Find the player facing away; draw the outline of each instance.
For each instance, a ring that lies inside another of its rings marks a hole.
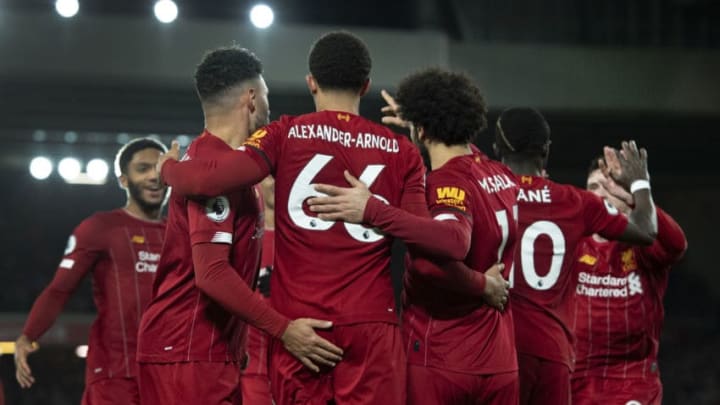
[[[620,242],[607,240],[597,235],[585,239],[576,252],[574,260],[577,285],[575,290],[572,329],[576,335],[576,362],[572,380],[572,402],[580,405],[613,403],[635,405],[659,405],[662,401],[662,387],[658,364],[659,341],[664,317],[663,299],[667,286],[670,267],[682,257],[687,248],[687,242],[680,226],[663,209],[657,208],[657,238],[651,246],[633,246]],[[588,190],[608,200],[625,215],[638,205],[637,193],[629,194],[604,175],[595,159],[586,182]]]
[[[97,310],[97,316],[90,329],[86,366],[85,387],[82,404],[139,404],[139,398],[135,357],[138,327],[142,313],[150,301],[153,280],[160,256],[166,224],[161,218],[161,209],[164,204],[167,190],[160,182],[156,166],[160,154],[166,151],[165,146],[154,139],[141,138],[129,142],[120,149],[115,160],[115,171],[121,187],[127,191],[127,202],[123,208],[94,214],[80,223],[69,238],[63,256],[53,279],[37,298],[24,325],[23,334],[17,339],[15,360],[17,380],[22,388],[29,388],[35,383],[27,356],[38,349],[35,342],[52,326],[65,304],[85,276],[91,274],[94,300]]]
[[[333,196],[312,199],[313,211],[322,212],[321,218],[338,218],[350,221],[359,221],[405,239],[404,235],[417,234],[409,241],[409,249],[414,259],[405,276],[403,324],[403,342],[408,355],[408,404],[516,404],[518,400],[518,374],[511,308],[505,295],[497,305],[505,310],[497,310],[482,298],[481,292],[496,278],[468,269],[487,269],[499,262],[508,270],[512,267],[517,229],[515,222],[517,187],[508,168],[488,158],[469,144],[486,126],[486,105],[479,89],[467,76],[437,69],[428,69],[408,76],[398,85],[397,104],[387,95],[391,112],[399,112],[415,141],[427,149],[432,169],[427,178],[427,202],[432,219],[429,224],[417,217],[407,221],[408,213],[398,212],[386,221],[378,221],[372,212],[377,204],[354,178],[348,178],[356,187],[347,190],[318,184],[317,189]],[[461,230],[470,244],[463,259],[464,269],[450,268],[447,259],[433,258],[436,264],[419,258],[427,244],[440,244],[433,230],[440,224],[453,226]],[[505,294],[506,282],[501,280],[500,291]]]
[[[253,293],[252,287],[258,271],[264,225],[262,203],[256,188],[247,187],[202,200],[189,200],[178,194],[173,195],[170,203],[166,239],[153,290],[153,299],[142,319],[139,334],[138,353],[141,401],[150,404],[230,404],[237,396],[240,362],[245,354],[246,322],[281,340],[287,351],[309,365],[313,361],[332,364],[340,359],[341,350],[315,334],[313,327],[331,327],[331,322],[312,319],[298,319],[291,321]],[[261,62],[246,49],[231,47],[210,51],[198,66],[194,77],[205,119],[205,131],[189,146],[185,160],[208,159],[239,147],[251,132],[268,121],[267,87],[263,79]]]
[[[572,277],[575,249],[584,237],[597,233],[609,239],[618,239],[638,244],[651,244],[657,230],[654,205],[649,190],[640,188],[635,192],[637,204],[628,217],[619,213],[617,209],[588,191],[548,180],[542,175],[548,161],[550,146],[550,127],[542,115],[532,108],[509,108],[501,114],[496,125],[494,148],[497,155],[515,173],[518,186],[518,219],[519,243],[511,275],[511,296],[520,374],[520,404],[570,405],[570,375],[574,365],[573,336],[571,330],[574,283]],[[646,159],[636,149],[633,142],[624,149],[619,161],[624,167],[618,182],[628,188],[636,187],[647,179]]]
[[[267,368],[270,339],[268,333],[248,325],[247,332],[247,343],[246,347],[247,361],[241,372],[240,381],[240,386],[243,402],[247,404],[272,405],[272,396],[270,390],[270,382]],[[262,244],[262,253],[255,294],[267,300],[270,293],[270,277],[273,267],[275,250],[274,245],[274,225],[275,217],[274,192],[275,182],[272,176],[268,176],[256,187],[260,190],[264,206],[264,232]]]
[[[359,176],[380,199],[409,210],[427,210],[424,199],[424,167],[419,153],[408,139],[358,115],[360,99],[369,90],[371,61],[367,47],[358,37],[346,32],[331,32],[320,37],[310,49],[307,83],[315,103],[317,112],[296,116],[285,116],[253,134],[242,149],[208,161],[165,162],[162,168],[164,180],[182,194],[201,195],[221,194],[259,181],[270,173],[276,180],[275,269],[271,278],[271,303],[279,312],[288,317],[303,314],[333,321],[333,330],[319,332],[344,350],[343,359],[333,368],[323,366],[319,373],[305,368],[280,345],[271,344],[270,369],[273,398],[277,404],[304,403],[323,404],[332,399],[337,404],[405,404],[405,355],[402,345],[390,274],[391,239],[363,226],[320,219],[307,209],[306,199],[319,194],[312,187],[313,183],[344,184],[343,172],[346,168]]]

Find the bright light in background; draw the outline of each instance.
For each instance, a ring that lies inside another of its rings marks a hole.
[[[76,0],[56,0],[55,5],[56,12],[63,17],[68,18],[75,16],[79,10],[79,2]]]
[[[80,345],[76,347],[75,352],[76,356],[80,358],[85,358],[87,357],[88,347],[87,345]]]
[[[100,182],[105,180],[108,174],[109,170],[109,166],[104,160],[100,159],[92,159],[87,163],[86,170],[87,176],[92,180]]]
[[[178,9],[176,4],[171,0],[160,0],[155,3],[154,8],[154,13],[156,17],[160,22],[165,23],[171,23],[177,18],[178,14]]]
[[[43,180],[48,178],[52,172],[53,168],[52,163],[49,158],[43,157],[36,157],[31,160],[29,168],[31,174],[35,179],[39,180]]]
[[[253,25],[258,28],[263,29],[268,28],[273,22],[274,18],[274,14],[272,9],[268,6],[264,4],[260,4],[253,6],[250,12],[250,19]]]
[[[81,171],[81,166],[79,161],[74,158],[68,157],[61,160],[58,165],[58,171],[61,177],[67,181],[74,179],[80,175]]]

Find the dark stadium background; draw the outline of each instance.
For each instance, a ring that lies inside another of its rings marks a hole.
[[[55,174],[43,182],[31,178],[27,166],[34,156],[112,159],[121,139],[155,133],[166,143],[182,134],[192,136],[202,130],[202,116],[192,88],[191,73],[206,48],[234,43],[252,48],[265,62],[272,114],[309,112],[314,106],[304,89],[305,55],[311,40],[326,29],[347,28],[366,38],[374,57],[374,87],[362,106],[363,113],[378,120],[382,102],[378,93],[415,68],[436,64],[467,71],[479,81],[491,106],[489,127],[477,142],[489,154],[495,118],[504,107],[527,104],[543,111],[551,125],[553,141],[548,171],[555,180],[583,185],[589,160],[605,146],[631,137],[648,149],[655,201],[673,215],[685,230],[690,245],[686,257],[673,269],[666,298],[666,323],[661,342],[661,368],[666,404],[720,404],[720,275],[717,252],[720,190],[720,0],[529,0],[267,1],[277,14],[275,24],[261,33],[249,24],[246,13],[253,2],[226,0],[176,0],[181,16],[172,24],[162,25],[152,18],[152,0],[82,1],[80,14],[68,20],[55,15],[51,0],[0,0],[0,193],[0,340],[14,340],[35,297],[51,278],[71,228],[94,211],[116,208],[124,198],[112,177],[104,186],[68,185]],[[9,404],[76,404],[82,389],[83,361],[74,354],[94,309],[86,282],[31,362],[38,381],[32,391],[21,393],[15,381],[11,356],[0,356],[0,374]]]

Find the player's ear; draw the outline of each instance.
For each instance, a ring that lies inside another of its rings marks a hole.
[[[252,87],[250,87],[244,96],[247,97],[247,103],[250,113],[254,113],[256,108],[255,103],[257,93],[255,89]]]
[[[127,189],[128,187],[128,180],[127,175],[123,174],[121,174],[118,178],[118,182],[121,188],[123,189]]]
[[[371,83],[371,79],[369,78],[368,78],[363,85],[360,90],[360,96],[363,96],[369,91]]]
[[[313,95],[317,94],[318,88],[317,82],[316,81],[312,75],[313,74],[307,74],[306,77],[306,82],[309,90],[312,95]]]

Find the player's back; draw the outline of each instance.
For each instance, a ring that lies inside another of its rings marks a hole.
[[[173,194],[170,198],[167,231],[162,255],[153,289],[153,299],[142,319],[137,359],[142,362],[215,361],[235,361],[241,358],[246,325],[200,291],[196,284],[192,253],[192,246],[199,243],[226,243],[232,246],[229,259],[231,265],[248,284],[252,285],[259,263],[263,222],[262,207],[258,200],[258,192],[253,188],[246,188],[226,196],[213,197],[202,202],[192,202],[181,196]],[[222,140],[206,132],[195,140],[188,149],[186,158],[208,158],[229,148]]]
[[[390,275],[390,252],[392,240],[362,226],[321,220],[307,209],[306,199],[317,194],[313,187],[316,182],[348,187],[342,172],[347,170],[366,184],[376,196],[399,207],[403,190],[412,182],[421,188],[424,169],[418,150],[404,137],[397,135],[385,127],[358,116],[344,112],[322,111],[295,117],[285,116],[252,136],[246,144],[261,150],[269,161],[276,183],[276,241],[275,272],[271,280],[271,300],[276,309],[290,317],[307,316],[330,320],[337,324],[373,321],[397,322],[397,318]]]
[[[491,374],[515,371],[517,367],[511,306],[500,312],[484,304],[481,300],[447,293],[437,289],[432,283],[412,276],[413,272],[408,272],[405,282],[406,292],[405,298],[407,306],[404,312],[404,334],[409,341],[408,359],[410,363],[465,373],[478,374]],[[514,217],[517,188],[508,169],[503,165],[488,159],[482,154],[476,153],[455,158],[427,175],[427,196],[432,215],[468,215],[472,224],[472,238],[469,252],[465,260],[467,266],[478,271],[484,271],[499,261],[506,265],[505,278],[512,265],[517,229]]]
[[[572,334],[569,327],[571,303],[573,295],[572,268],[575,250],[582,238],[597,232],[613,237],[620,235],[627,225],[627,219],[592,193],[569,185],[559,184],[538,176],[519,176],[518,213],[519,247],[516,251],[515,265],[511,277],[511,299],[513,303],[516,338],[519,352],[562,363],[572,369],[574,360]]]
[[[142,313],[150,301],[153,281],[163,241],[165,222],[145,221],[132,216],[122,209],[98,213],[85,220],[73,233],[60,266],[71,270],[76,263],[83,260],[87,251],[93,251],[97,253],[92,272],[93,297],[99,314],[91,326],[86,374],[88,383],[101,378],[130,377],[135,375],[135,356],[137,331]]]

